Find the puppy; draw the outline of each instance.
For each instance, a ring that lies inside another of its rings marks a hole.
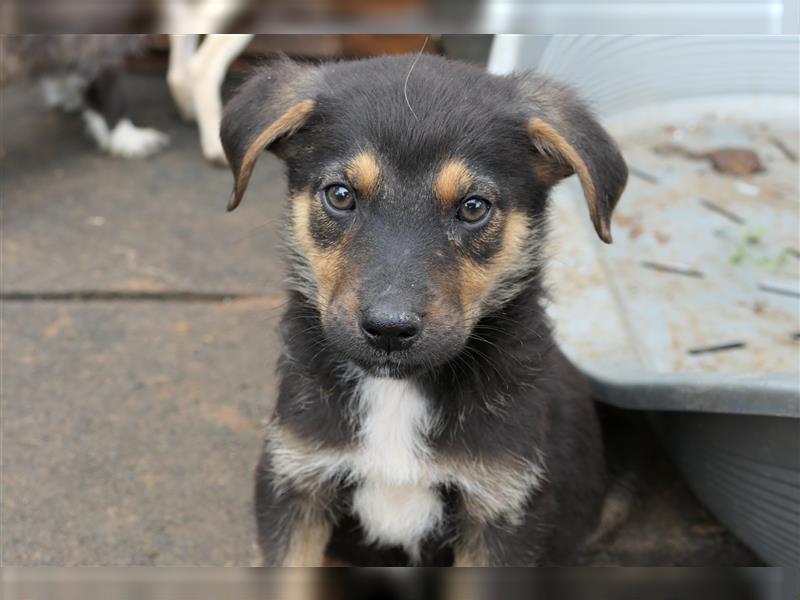
[[[136,127],[129,118],[122,85],[125,58],[144,49],[147,36],[137,35],[37,35],[9,36],[3,40],[4,57],[0,81],[4,82],[24,76],[40,77],[47,106],[70,112],[81,110],[89,133],[100,149],[111,155],[127,158],[136,158],[150,156],[168,144],[168,136],[154,129]]]
[[[579,177],[597,235],[610,243],[610,216],[625,186],[628,171],[617,146],[570,90],[532,74],[498,77],[471,66],[432,56],[401,56],[312,66],[283,61],[264,68],[247,81],[225,109],[220,136],[235,179],[229,210],[240,204],[258,156],[267,148],[286,161],[290,196],[287,204],[290,302],[282,321],[283,352],[279,362],[280,390],[257,472],[255,503],[260,545],[267,565],[317,565],[342,536],[355,536],[372,564],[455,565],[567,565],[595,526],[606,489],[604,450],[595,410],[586,383],[557,348],[544,309],[542,247],[547,231],[548,190],[573,172]]]

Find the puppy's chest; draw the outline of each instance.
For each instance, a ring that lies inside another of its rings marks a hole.
[[[319,490],[321,485],[333,482],[353,483],[352,511],[359,519],[368,538],[374,542],[403,546],[414,558],[422,540],[439,529],[444,521],[446,507],[439,491],[443,484],[457,492],[466,509],[477,518],[490,521],[504,515],[514,522],[519,518],[527,500],[544,481],[544,470],[539,461],[516,456],[475,459],[456,455],[449,451],[435,453],[430,444],[431,432],[436,429],[436,416],[430,403],[412,383],[399,380],[367,377],[359,383],[353,415],[358,424],[356,439],[345,449],[293,445],[288,447],[276,437],[273,449],[273,465],[279,475],[311,490]]]
[[[356,448],[353,453],[351,468],[364,478],[399,484],[436,484],[435,458],[429,443],[429,436],[434,424],[434,417],[429,403],[413,385],[405,381],[380,378],[365,378],[360,385],[355,415],[359,424]]]
[[[344,467],[357,483],[352,502],[353,510],[360,520],[366,534],[372,541],[405,546],[413,556],[420,540],[440,525],[444,515],[444,507],[436,486],[446,479],[427,441],[434,424],[434,417],[428,402],[413,385],[405,381],[379,378],[365,378],[360,385],[356,408],[359,425],[358,441],[355,449]]]

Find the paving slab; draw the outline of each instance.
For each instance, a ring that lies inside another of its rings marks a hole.
[[[262,422],[270,411],[274,390],[274,365],[277,349],[274,321],[281,308],[273,301],[253,300],[226,304],[120,303],[4,303],[2,314],[2,556],[5,565],[249,565],[253,555],[252,476],[262,437]]]
[[[170,100],[164,78],[153,75],[133,75],[127,81],[133,119],[138,124],[157,127],[171,136],[172,144],[159,155],[143,160],[127,160],[109,157],[98,151],[84,131],[80,117],[46,110],[35,86],[20,83],[2,89],[2,130],[0,154],[0,195],[2,199],[2,247],[3,291],[42,292],[109,289],[130,291],[189,290],[210,292],[269,293],[279,290],[283,275],[282,263],[274,258],[286,190],[279,161],[266,153],[256,166],[248,197],[234,213],[224,212],[233,180],[228,168],[214,167],[202,158],[195,126],[181,122]]]

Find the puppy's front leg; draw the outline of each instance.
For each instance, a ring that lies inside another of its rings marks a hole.
[[[516,566],[542,566],[549,563],[548,550],[553,529],[552,524],[552,517],[554,506],[554,497],[548,492],[534,497],[524,512],[516,510],[497,515],[487,519],[485,514],[471,514],[467,512],[462,515],[457,539],[454,550],[454,567]]]
[[[265,452],[258,467],[256,475],[256,494],[255,501],[259,542],[265,566],[321,566],[324,557],[324,553],[332,532],[332,523],[323,503],[318,496],[296,488],[273,471],[271,458],[269,452]]]
[[[537,534],[525,528],[511,529],[507,525],[498,523],[487,524],[469,523],[463,531],[456,546],[453,567],[543,566],[547,562],[544,557],[544,544],[533,536]]]

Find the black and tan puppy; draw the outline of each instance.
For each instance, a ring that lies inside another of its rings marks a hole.
[[[288,216],[290,302],[282,323],[284,348],[279,367],[281,387],[256,477],[256,508],[260,542],[266,565],[315,565],[342,534],[359,536],[370,564],[542,565],[568,563],[596,523],[606,487],[604,453],[595,411],[585,383],[557,349],[542,306],[542,254],[549,189],[566,175],[578,174],[598,236],[610,243],[610,215],[625,185],[628,170],[614,142],[569,90],[534,75],[501,77],[443,58],[406,56],[311,66],[282,61],[256,72],[228,105],[222,125],[222,141],[236,180],[229,210],[240,203],[257,158],[267,148],[286,160],[290,193]]]

